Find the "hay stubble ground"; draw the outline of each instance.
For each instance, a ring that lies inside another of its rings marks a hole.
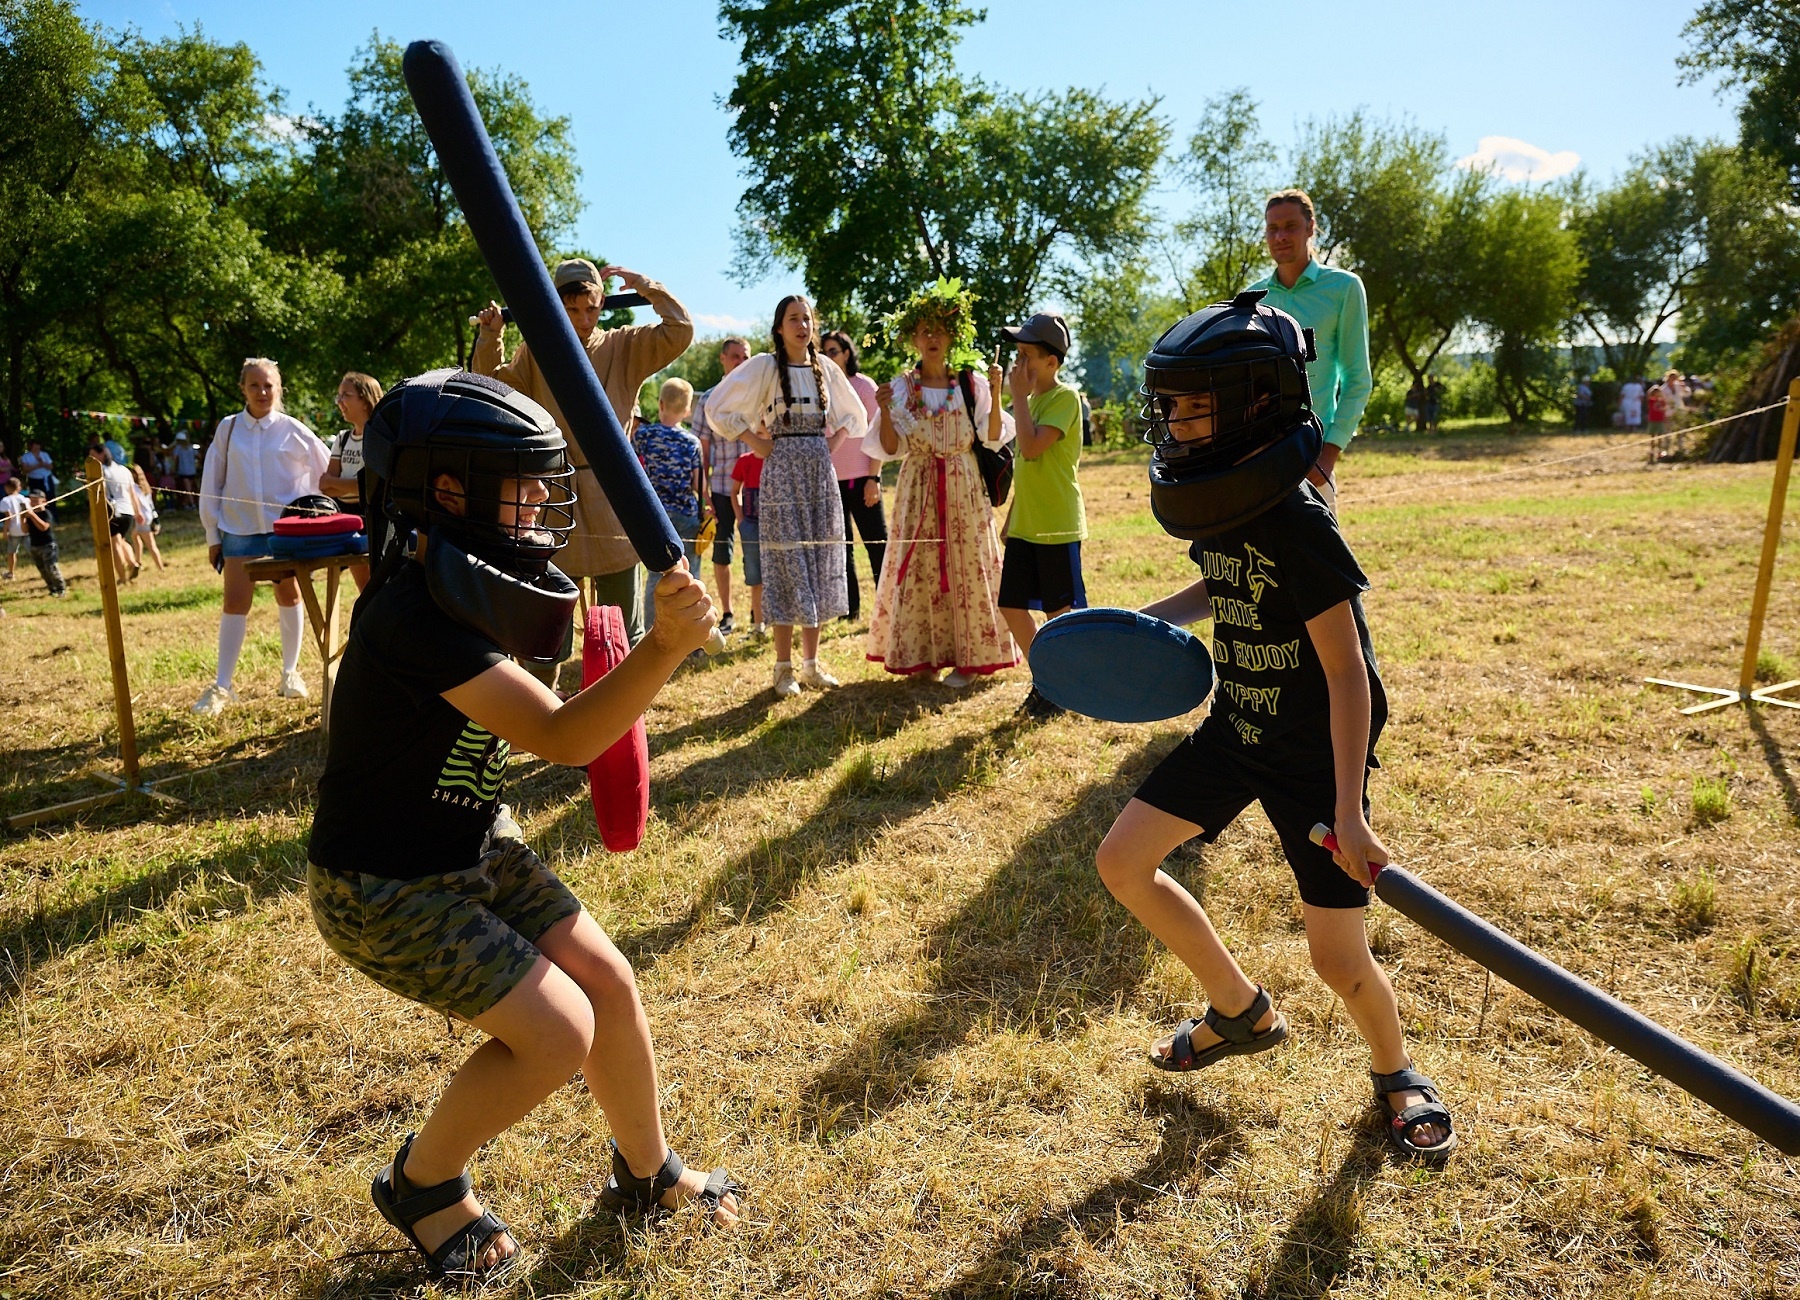
[[[861,658],[861,631],[835,624],[824,652],[847,686],[776,705],[767,694],[768,651],[742,650],[676,679],[651,713],[654,815],[645,845],[617,858],[599,848],[580,775],[519,758],[510,790],[529,834],[633,959],[658,1040],[672,1143],[695,1163],[724,1162],[753,1188],[752,1223],[738,1233],[704,1232],[690,1216],[624,1228],[597,1212],[607,1127],[576,1082],[481,1155],[476,1181],[532,1252],[509,1293],[542,1296],[1786,1296],[1800,1294],[1800,1169],[1376,905],[1370,923],[1423,1067],[1444,1085],[1466,1136],[1444,1173],[1388,1161],[1367,1102],[1366,1053],[1307,965],[1291,882],[1267,825],[1253,812],[1211,849],[1171,861],[1294,1024],[1288,1048],[1182,1080],[1144,1065],[1147,1041],[1196,1007],[1194,982],[1103,891],[1091,855],[1114,813],[1181,728],[1017,723],[1018,672],[966,692],[878,677]],[[240,676],[245,706],[210,722],[185,713],[211,666],[217,590],[187,521],[170,528],[172,567],[125,594],[132,681],[148,773],[187,801],[0,837],[0,1296],[412,1295],[420,1276],[389,1232],[367,1204],[367,1183],[475,1040],[347,971],[317,940],[299,882],[321,744],[307,706],[274,698],[275,630],[263,595]],[[1734,709],[1687,720],[1644,675],[1724,682],[1734,677],[1766,497],[1768,466],[1646,471],[1628,447],[1545,467],[1601,441],[1487,436],[1360,445],[1343,470],[1345,529],[1375,585],[1368,607],[1394,710],[1374,788],[1377,828],[1418,873],[1572,968],[1791,1096],[1800,1095],[1800,923],[1795,913],[1800,714]],[[31,576],[4,591],[0,812],[87,792],[112,743],[103,637],[90,560],[78,559],[74,599],[51,603]],[[1188,579],[1183,550],[1149,521],[1137,457],[1091,458],[1088,587],[1096,603],[1135,604]],[[1778,581],[1768,639],[1776,658],[1800,653],[1800,598]]]

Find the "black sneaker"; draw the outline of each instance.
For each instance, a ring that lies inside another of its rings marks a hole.
[[[1067,711],[1047,698],[1033,685],[1017,710],[1018,714],[1035,720],[1046,721],[1065,714]]]
[[[728,610],[723,613],[717,624],[717,631],[722,635],[730,635],[734,630],[734,622],[732,613]]]

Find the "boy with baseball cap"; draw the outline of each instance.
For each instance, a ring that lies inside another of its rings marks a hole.
[[[1039,312],[1021,325],[1002,329],[1003,337],[1019,346],[1009,379],[1019,459],[1015,469],[1013,502],[1008,519],[998,602],[1002,615],[1023,653],[1028,654],[1037,626],[1031,611],[1035,609],[1050,617],[1087,604],[1080,563],[1080,545],[1086,534],[1085,507],[1077,476],[1081,447],[1081,404],[1079,391],[1061,378],[1060,371],[1072,343],[1067,323],[1059,313]],[[1044,720],[1063,712],[1033,686],[1019,709],[1028,716]]]

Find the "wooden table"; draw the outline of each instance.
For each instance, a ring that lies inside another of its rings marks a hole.
[[[328,731],[330,710],[338,662],[344,652],[340,642],[339,595],[342,575],[345,569],[369,561],[366,554],[345,554],[311,559],[256,558],[248,561],[244,568],[253,581],[277,583],[290,577],[296,578],[322,663],[321,728]],[[325,595],[322,605],[314,588],[313,575],[322,571],[325,576]]]

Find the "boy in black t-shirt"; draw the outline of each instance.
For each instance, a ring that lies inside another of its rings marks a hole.
[[[1210,844],[1251,802],[1261,802],[1297,880],[1313,967],[1340,997],[1372,1052],[1374,1095],[1389,1114],[1389,1140],[1406,1155],[1442,1158],[1456,1145],[1450,1116],[1431,1081],[1411,1067],[1390,984],[1369,951],[1364,928],[1371,864],[1385,864],[1389,854],[1370,826],[1365,784],[1388,710],[1360,600],[1368,584],[1325,503],[1304,477],[1320,446],[1302,369],[1311,341],[1293,320],[1249,294],[1189,317],[1162,337],[1147,363],[1148,413],[1160,432],[1152,473],[1152,506],[1166,529],[1190,539],[1200,578],[1142,611],[1179,625],[1212,618],[1217,687],[1206,721],[1154,769],[1116,820],[1097,853],[1097,869],[1110,891],[1187,965],[1206,990],[1212,1008],[1151,1047],[1151,1063],[1179,1073],[1275,1047],[1287,1038],[1287,1023],[1226,950],[1198,902],[1160,867],[1170,851],[1195,836]],[[1333,824],[1339,847],[1336,855],[1310,842],[1309,831],[1320,822]]]
[[[368,462],[379,519],[403,517],[420,528],[416,545],[394,537],[356,608],[333,700],[328,754],[309,846],[308,890],[316,923],[329,947],[385,988],[472,1024],[491,1038],[462,1064],[420,1132],[410,1136],[370,1189],[377,1209],[423,1253],[434,1276],[490,1280],[516,1254],[511,1232],[474,1198],[465,1165],[481,1145],[516,1123],[579,1070],[614,1132],[612,1171],[601,1200],[613,1212],[700,1205],[718,1222],[737,1221],[738,1187],[724,1171],[686,1171],[663,1139],[655,1055],[629,963],[567,888],[524,842],[499,800],[512,745],[557,763],[584,767],[627,731],[685,656],[705,643],[715,621],[703,588],[680,567],[655,588],[656,628],[604,679],[565,702],[513,660],[548,662],[562,655],[577,590],[550,562],[573,523],[563,438],[545,409],[490,378],[441,372],[396,386],[367,424]]]

